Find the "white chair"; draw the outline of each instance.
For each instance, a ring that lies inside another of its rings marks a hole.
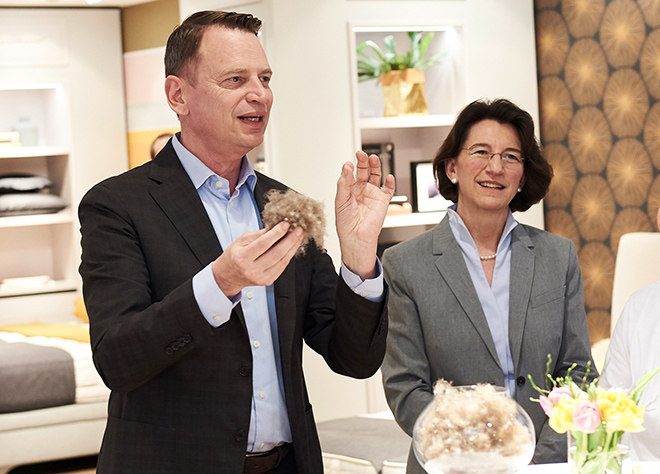
[[[621,237],[618,248],[614,273],[611,309],[611,326],[610,335],[612,334],[622,310],[627,301],[634,292],[650,284],[660,280],[660,233],[646,232],[627,233]],[[595,343],[592,347],[592,354],[597,369],[602,372],[610,337]]]

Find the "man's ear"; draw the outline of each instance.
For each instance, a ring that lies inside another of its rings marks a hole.
[[[166,76],[164,87],[167,101],[171,109],[179,116],[183,116],[188,114],[189,110],[184,98],[184,90],[185,82],[180,77],[172,75]]]

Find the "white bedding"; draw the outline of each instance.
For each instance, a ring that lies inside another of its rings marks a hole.
[[[70,354],[73,360],[76,389],[75,398],[75,403],[88,403],[102,401],[106,401],[109,395],[109,390],[104,384],[93,364],[90,343],[55,337],[33,336],[25,336],[19,333],[0,331],[0,340],[10,343],[20,342],[43,346],[55,347],[65,351]]]

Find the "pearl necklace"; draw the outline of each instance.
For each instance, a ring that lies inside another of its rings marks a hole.
[[[485,261],[492,260],[496,258],[497,254],[493,254],[493,255],[484,256],[480,256],[480,259],[481,261]]]

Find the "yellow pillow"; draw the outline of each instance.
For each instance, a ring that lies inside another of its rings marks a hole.
[[[86,326],[75,324],[46,324],[38,323],[31,323],[0,326],[0,331],[20,333],[26,336],[38,336],[55,337],[75,340],[81,342],[90,342],[89,330]]]
[[[86,309],[82,295],[75,300],[73,314],[83,322],[88,323],[89,321],[88,315]]]

